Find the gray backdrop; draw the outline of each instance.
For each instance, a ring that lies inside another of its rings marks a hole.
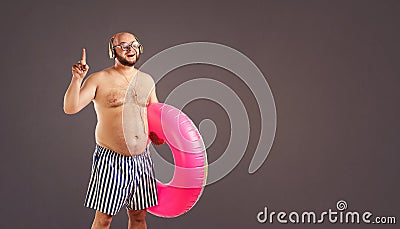
[[[187,80],[203,76],[223,81],[248,101],[246,108],[250,111],[251,139],[244,158],[228,176],[206,188],[200,200],[192,210],[179,218],[165,220],[148,214],[148,227],[153,228],[282,228],[281,224],[259,224],[256,219],[257,213],[265,207],[277,211],[297,211],[312,210],[319,212],[336,208],[336,202],[342,199],[347,201],[350,210],[364,211],[369,210],[375,215],[400,217],[399,152],[399,75],[400,1],[184,1],[180,2],[158,1],[14,1],[3,3],[0,10],[2,36],[1,87],[1,193],[0,228],[90,228],[94,211],[83,207],[94,146],[94,130],[96,119],[92,105],[73,116],[65,115],[62,110],[63,96],[71,78],[71,65],[79,60],[81,47],[87,48],[87,58],[91,73],[111,65],[106,48],[109,37],[117,31],[131,31],[138,35],[145,47],[141,63],[163,49],[186,42],[205,41],[220,43],[236,49],[248,56],[261,69],[269,83],[276,102],[278,123],[275,141],[267,160],[256,174],[249,175],[247,170],[258,140],[260,117],[250,91],[232,74],[216,67],[200,65],[187,66],[170,73],[158,84],[158,96],[161,102],[174,87]],[[204,118],[214,119],[218,129],[217,139],[208,150],[209,163],[218,158],[229,140],[227,115],[217,104],[200,99],[188,105],[184,110],[197,124]],[[112,228],[125,228],[127,218],[122,210],[112,223]],[[323,228],[364,228],[365,225],[324,223]],[[308,228],[314,225],[290,224],[291,228]],[[381,228],[396,228],[393,224]]]

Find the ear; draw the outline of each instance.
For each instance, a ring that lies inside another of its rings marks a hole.
[[[143,52],[143,47],[140,41],[136,35],[133,35],[138,43],[139,43],[139,53],[142,54]]]

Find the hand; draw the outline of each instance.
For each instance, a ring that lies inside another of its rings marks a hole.
[[[89,69],[89,67],[86,63],[86,53],[85,49],[82,49],[82,59],[76,64],[72,66],[72,71],[73,77],[74,77],[81,80],[85,77]]]
[[[156,133],[152,132],[150,132],[149,137],[153,143],[154,144],[156,145],[160,145],[166,142],[165,141],[164,139],[160,139],[157,135]]]

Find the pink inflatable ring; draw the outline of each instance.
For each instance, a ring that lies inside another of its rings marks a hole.
[[[158,205],[147,209],[151,213],[158,216],[171,218],[179,216],[190,210],[193,207],[200,197],[206,182],[207,170],[207,161],[205,148],[200,134],[193,122],[182,112],[176,108],[162,103],[153,103],[148,106],[147,111],[149,131],[156,133],[159,138],[164,139],[172,151],[175,167],[173,178],[168,184],[162,184],[157,179]]]

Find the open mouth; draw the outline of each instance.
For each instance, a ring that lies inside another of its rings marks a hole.
[[[130,57],[130,58],[135,56],[135,54],[128,54],[130,55],[126,55],[129,57]]]

